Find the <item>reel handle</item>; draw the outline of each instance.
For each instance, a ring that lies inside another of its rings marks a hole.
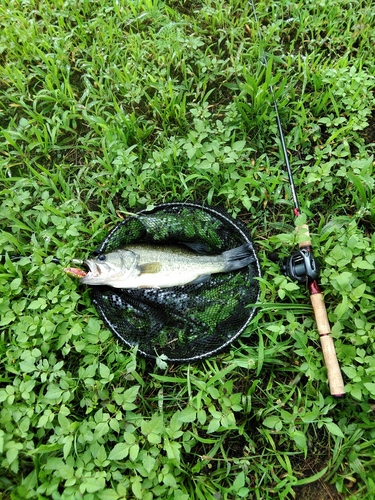
[[[313,280],[309,285],[310,298],[314,313],[325,363],[327,370],[327,375],[331,396],[340,397],[345,394],[344,383],[337,357],[333,339],[330,334],[331,330],[328,318],[323,295],[320,291],[317,281]],[[309,231],[307,225],[303,225],[296,229],[301,236],[299,247],[301,249],[311,246]]]

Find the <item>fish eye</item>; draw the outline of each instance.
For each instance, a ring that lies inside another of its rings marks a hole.
[[[106,260],[106,256],[105,254],[101,254],[96,258],[100,261],[104,261]]]

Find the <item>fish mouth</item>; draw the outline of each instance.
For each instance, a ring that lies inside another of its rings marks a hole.
[[[110,278],[117,269],[111,269],[111,267],[104,263],[97,262],[93,259],[88,259],[80,262],[85,269],[80,269],[72,267],[63,269],[69,275],[80,279],[80,282],[84,284],[96,284],[98,285],[104,283],[106,279]]]
[[[99,277],[101,274],[101,268],[94,260],[90,259],[84,261],[84,265],[89,269],[88,274],[87,272],[86,277],[90,278],[91,277]]]

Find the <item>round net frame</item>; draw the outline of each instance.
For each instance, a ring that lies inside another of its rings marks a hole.
[[[117,338],[130,347],[138,346],[138,353],[151,358],[161,357],[168,362],[193,362],[210,356],[223,350],[243,332],[253,317],[260,290],[257,278],[261,276],[261,269],[255,250],[253,250],[254,262],[240,270],[212,275],[205,282],[161,289],[117,289],[107,286],[94,286],[91,290],[91,298],[105,323]],[[206,207],[196,203],[176,203],[159,204],[154,209],[141,211],[118,224],[108,235],[93,255],[110,252],[131,243],[153,243],[169,245],[183,243],[201,243],[209,254],[215,255],[247,243],[253,248],[252,242],[245,226],[218,208]]]

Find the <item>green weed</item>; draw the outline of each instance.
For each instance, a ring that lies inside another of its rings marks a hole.
[[[130,499],[209,500],[303,498],[306,486],[333,485],[337,498],[371,499],[375,488],[374,279],[375,253],[374,218],[374,9],[371,1],[257,2],[258,24],[254,20],[250,3],[235,1],[134,0],[127,2],[4,0],[0,8],[0,355],[0,496],[5,499],[102,500]],[[126,214],[167,201],[199,200],[212,205],[220,204],[249,227],[262,262],[261,297],[255,318],[238,341],[224,354],[190,366],[169,366],[160,358],[155,365],[118,343],[98,317],[87,292],[61,271],[75,258],[85,258]],[[306,291],[281,274],[280,267],[267,257],[275,249],[283,259],[296,248],[291,199],[278,138],[270,85],[274,88],[283,125],[302,211],[308,218],[315,250],[322,263],[321,278],[336,347],[346,384],[346,399],[338,400],[329,395],[324,364]]]

